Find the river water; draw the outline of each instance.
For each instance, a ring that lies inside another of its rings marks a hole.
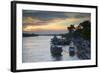
[[[51,56],[50,49],[50,41],[52,37],[53,39],[53,36],[38,36],[34,37],[23,37],[22,46],[22,63],[38,62],[42,62],[53,61],[63,61],[67,60],[65,61],[70,60],[79,60],[76,55],[72,57],[70,56],[69,55],[69,51],[68,53],[69,46],[63,46],[63,50],[62,55],[61,57],[55,57]]]

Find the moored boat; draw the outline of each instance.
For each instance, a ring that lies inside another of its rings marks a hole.
[[[69,54],[70,56],[74,56],[75,54],[75,48],[73,47],[69,47]]]
[[[69,49],[69,54],[70,56],[74,56],[75,54],[75,47],[72,41],[71,41]]]
[[[55,56],[61,56],[62,51],[61,40],[55,36],[54,36],[52,40],[51,38],[51,45],[50,50],[52,55]]]
[[[51,48],[50,48],[52,56],[61,56],[62,51],[62,47],[57,45],[51,45]]]

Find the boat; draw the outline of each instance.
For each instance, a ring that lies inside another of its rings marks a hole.
[[[55,45],[51,45],[51,48],[50,48],[52,56],[61,56],[62,51],[63,51],[61,46]]]
[[[63,40],[62,45],[70,45],[70,40]]]
[[[74,56],[75,54],[75,48],[73,47],[69,47],[69,54],[70,56]]]
[[[50,49],[52,56],[61,56],[62,50],[63,52],[61,44],[61,40],[55,36],[51,39],[51,45]]]

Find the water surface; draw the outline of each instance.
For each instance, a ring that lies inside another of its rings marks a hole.
[[[62,57],[55,57],[51,56],[50,49],[50,41],[52,37],[53,39],[53,36],[38,36],[34,37],[23,37],[22,52],[22,61],[23,63],[27,63],[30,62],[28,63],[33,62],[39,62],[54,61],[62,61],[67,60],[65,61],[70,60],[78,60],[77,56],[75,55],[74,57],[70,57],[69,55],[68,48],[69,50],[69,46],[63,46],[63,48]]]

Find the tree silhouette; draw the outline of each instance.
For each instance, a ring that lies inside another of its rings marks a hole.
[[[69,33],[68,34],[70,38],[71,42],[72,41],[73,35],[75,29],[74,25],[70,25],[68,28]]]
[[[70,25],[68,28],[69,33],[72,33],[74,30],[75,29],[74,25]]]
[[[85,21],[79,24],[79,25],[83,27],[83,29],[81,31],[81,37],[87,40],[90,40],[91,36],[91,25],[90,21]]]

